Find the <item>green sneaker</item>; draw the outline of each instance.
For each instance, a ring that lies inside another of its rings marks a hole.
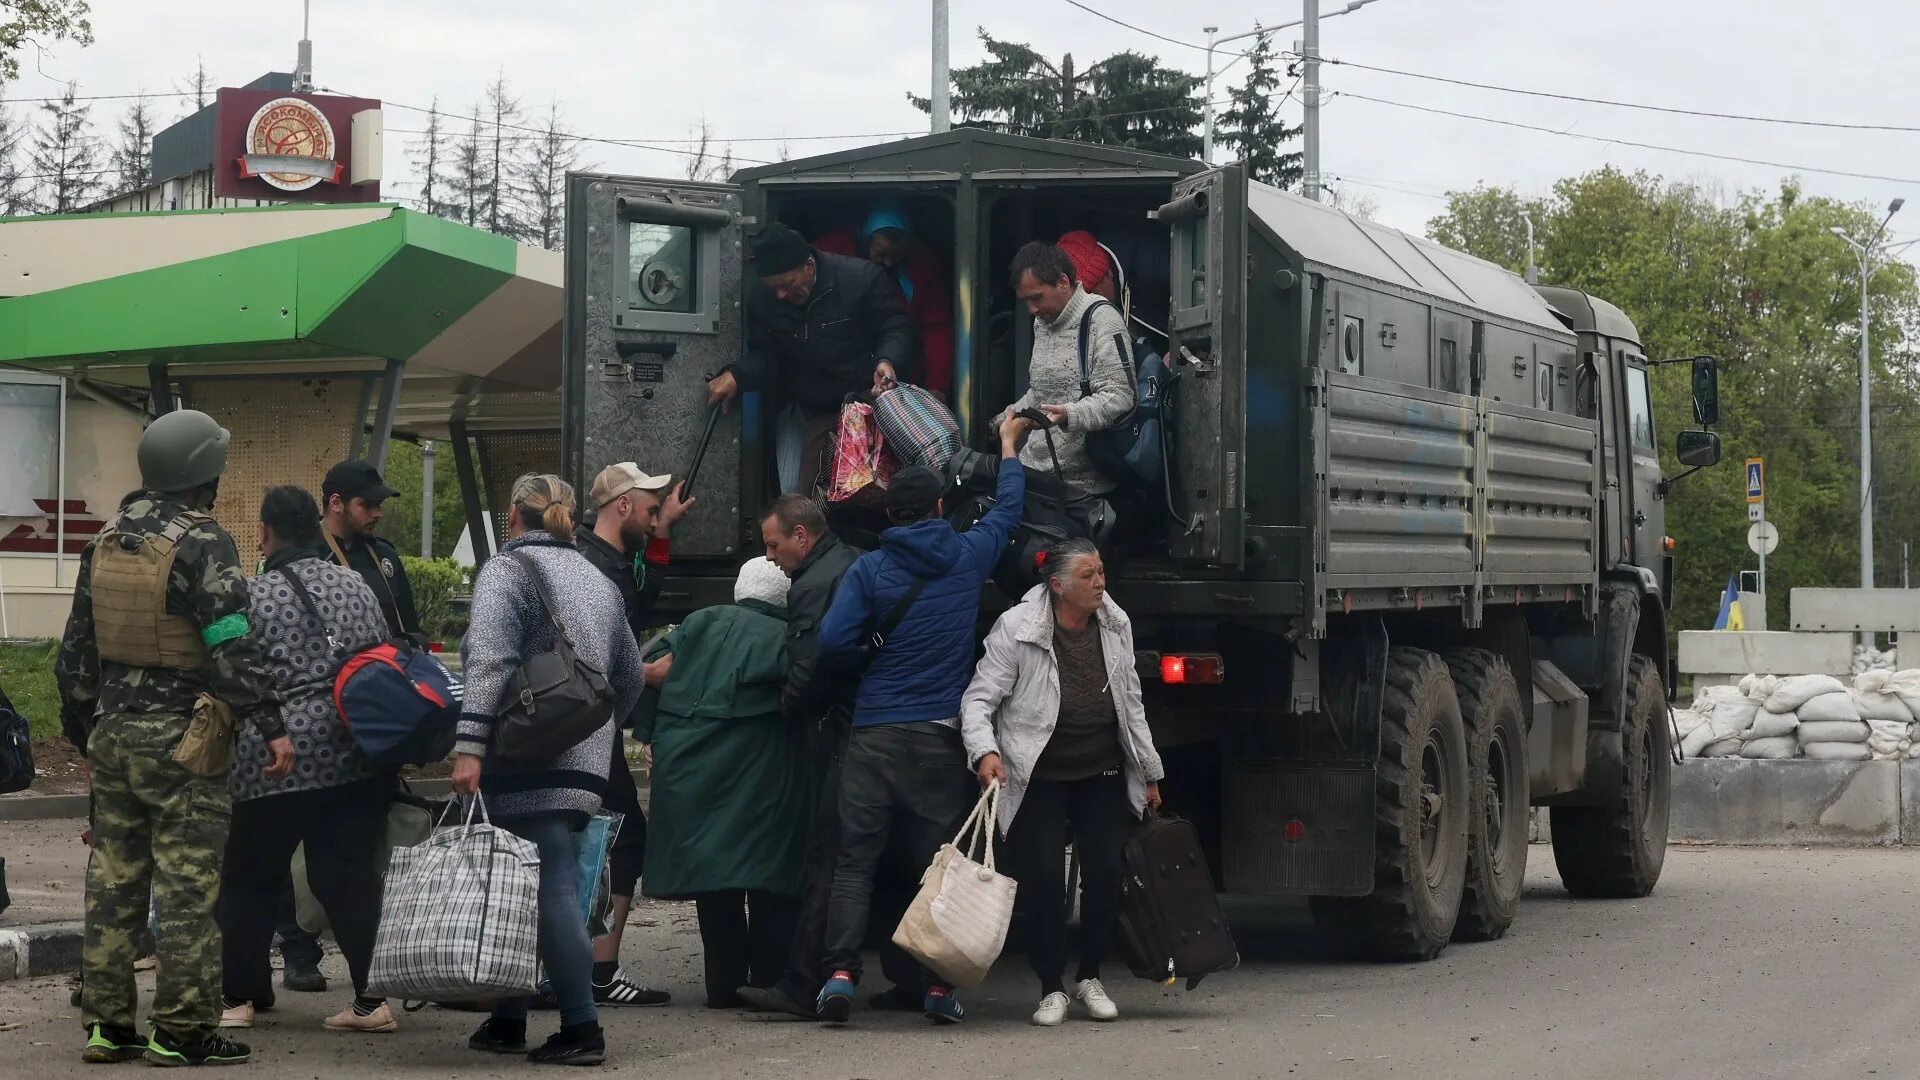
[[[96,1023],[89,1027],[89,1037],[82,1054],[82,1061],[92,1064],[107,1064],[123,1062],[141,1057],[147,1048],[147,1041],[139,1037],[134,1030]]]
[[[250,1062],[251,1052],[247,1045],[233,1041],[215,1032],[193,1042],[180,1042],[156,1030],[143,1051],[148,1064],[164,1067],[234,1065]]]

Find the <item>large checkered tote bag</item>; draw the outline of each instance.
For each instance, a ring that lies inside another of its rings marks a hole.
[[[536,844],[489,824],[479,795],[469,800],[464,823],[438,830],[423,843],[393,850],[370,969],[368,994],[406,1000],[471,1001],[532,995],[537,979],[539,858]]]
[[[873,406],[874,420],[888,448],[901,466],[922,466],[942,472],[963,444],[960,427],[951,410],[935,394],[918,385],[896,384],[876,397]]]

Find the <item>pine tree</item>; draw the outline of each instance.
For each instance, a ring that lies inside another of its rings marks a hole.
[[[1278,113],[1287,95],[1278,94],[1280,77],[1276,71],[1270,33],[1261,33],[1246,54],[1250,66],[1244,81],[1230,92],[1231,103],[1218,119],[1218,137],[1247,168],[1252,179],[1292,190],[1299,184],[1303,174],[1302,153],[1282,153],[1282,145],[1300,136],[1301,127],[1288,127]]]
[[[471,106],[471,123],[467,133],[454,142],[452,157],[452,178],[450,184],[450,217],[471,226],[482,226],[486,218],[486,209],[496,190],[495,178],[490,169],[490,158],[487,148],[488,135],[480,104]]]
[[[34,184],[26,179],[21,164],[21,154],[25,133],[15,113],[0,99],[0,218],[31,213],[34,208]]]
[[[46,102],[41,106],[42,126],[35,134],[30,160],[32,171],[42,183],[41,209],[48,213],[69,213],[77,211],[90,202],[99,188],[102,172],[97,137],[91,133],[90,107],[77,102],[77,84],[69,82],[60,100]]]
[[[201,57],[196,57],[196,67],[193,73],[183,81],[174,83],[174,88],[191,106],[183,115],[192,115],[213,102],[216,89],[214,77],[209,74]]]
[[[552,101],[540,135],[534,137],[531,153],[521,165],[519,189],[523,206],[520,216],[525,223],[525,239],[549,250],[563,250],[564,244],[566,179],[569,172],[589,167],[581,164],[579,156],[580,140],[566,128],[558,101]]]
[[[482,205],[481,218],[487,230],[499,235],[518,237],[523,230],[514,213],[514,190],[524,143],[518,131],[522,116],[520,100],[512,96],[503,72],[486,89],[486,113],[482,117],[491,125],[486,148],[489,175],[495,179]]]
[[[438,111],[437,94],[430,105],[426,127],[419,140],[411,144],[408,154],[421,173],[421,191],[415,205],[422,211],[433,216],[455,216],[455,208],[449,204],[448,195],[453,182],[447,177],[458,149],[442,125],[442,116]]]
[[[124,193],[144,190],[152,184],[152,141],[155,131],[155,118],[146,97],[134,99],[118,125],[120,140],[112,155],[112,166],[117,175],[117,192]]]

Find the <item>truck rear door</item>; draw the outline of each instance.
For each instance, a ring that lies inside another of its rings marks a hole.
[[[1174,184],[1173,199],[1155,214],[1172,232],[1171,256],[1170,361],[1177,373],[1174,400],[1172,470],[1175,509],[1187,520],[1173,533],[1172,555],[1187,560],[1238,569],[1244,561],[1245,467],[1245,368],[1247,312],[1247,178],[1243,166],[1237,164],[1193,175]]]
[[[744,542],[742,511],[759,492],[742,486],[742,406],[715,417],[707,407],[706,382],[741,355],[742,191],[734,185],[573,173],[568,177],[563,342],[563,457],[584,503],[593,477],[608,464],[632,460],[648,473],[671,473],[677,485],[692,477],[697,506],[672,534],[674,560],[710,558],[736,561]]]

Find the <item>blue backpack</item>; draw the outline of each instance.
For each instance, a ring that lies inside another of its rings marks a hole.
[[[1113,428],[1088,433],[1084,442],[1090,459],[1099,471],[1125,489],[1150,489],[1161,484],[1170,448],[1162,414],[1172,385],[1172,372],[1161,355],[1140,338],[1129,344],[1123,332],[1113,337],[1119,355],[1131,361],[1136,382],[1136,404],[1131,414]],[[1098,299],[1086,308],[1079,327],[1078,358],[1081,399],[1092,396],[1092,376],[1089,355],[1089,337],[1094,311],[1112,304]]]

